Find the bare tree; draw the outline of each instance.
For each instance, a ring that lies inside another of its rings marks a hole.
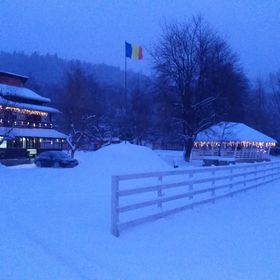
[[[139,89],[133,91],[129,99],[128,110],[129,117],[128,124],[130,128],[132,139],[137,145],[143,145],[143,140],[147,139],[150,127],[151,117],[151,104],[150,100],[151,100],[150,96]]]
[[[61,93],[57,98],[56,102],[63,114],[61,115],[60,124],[63,129],[69,136],[67,140],[71,150],[72,158],[77,149],[82,148],[82,146],[89,143],[93,138],[95,132],[96,132],[94,124],[96,117],[96,101],[94,104],[94,93],[96,86],[93,82],[78,65],[75,65],[72,71],[71,71],[66,74],[65,83]]]
[[[278,72],[274,74],[270,74],[269,79],[269,87],[268,91],[272,93],[270,95],[266,93],[267,105],[266,110],[266,114],[263,119],[263,125],[267,127],[268,125],[270,129],[270,131],[266,132],[273,136],[277,139],[279,139],[280,129],[279,131],[280,120],[279,122],[280,116],[280,72]]]
[[[214,128],[209,128],[209,131],[211,135],[209,135],[209,140],[213,139],[213,136],[218,139],[218,144],[219,142],[218,149],[218,154],[219,158],[222,154],[221,151],[222,153],[223,144],[229,141],[233,138],[234,138],[235,134],[234,128],[237,126],[237,123],[225,122],[220,122],[220,123],[213,127]],[[206,130],[206,134],[207,136],[207,132]]]
[[[6,110],[6,107],[10,105],[9,101],[4,98],[1,93],[1,90],[0,92],[0,104],[1,108],[0,113],[0,117],[2,120],[2,122],[0,126],[3,126],[4,127],[1,134],[2,134],[0,138],[0,145],[3,144],[4,141],[14,139],[13,132],[15,125],[13,114],[11,111]]]
[[[226,77],[234,72],[237,59],[231,52],[228,46],[212,29],[209,25],[204,22],[201,16],[193,17],[190,21],[166,25],[163,28],[163,33],[158,43],[152,52],[155,72],[159,80],[164,81],[168,85],[165,89],[166,93],[173,96],[171,99],[173,108],[172,117],[173,124],[180,127],[180,137],[184,144],[184,156],[185,160],[189,161],[192,147],[198,133],[212,124],[217,120],[217,114],[218,110],[216,105],[221,97],[225,92]],[[222,75],[223,71],[227,71],[227,75]]]
[[[275,74],[270,74],[269,80],[270,88],[272,92],[272,98],[276,109],[280,117],[280,72],[279,72]]]
[[[75,152],[80,148],[86,143],[88,143],[94,138],[90,129],[88,129],[88,123],[90,120],[90,119],[95,117],[94,114],[93,116],[89,116],[82,119],[80,121],[84,123],[84,127],[82,129],[78,129],[72,122],[71,127],[71,129],[66,140],[69,145],[71,152],[71,157],[74,158]]]
[[[14,137],[12,135],[13,127],[10,127],[6,128],[4,132],[0,137],[0,144],[1,146],[4,142],[5,141],[14,139]]]

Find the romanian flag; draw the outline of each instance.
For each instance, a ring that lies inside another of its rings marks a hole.
[[[133,45],[129,43],[125,42],[125,56],[129,58],[135,59],[139,59],[139,60],[143,59],[143,53],[142,48],[141,46]]]

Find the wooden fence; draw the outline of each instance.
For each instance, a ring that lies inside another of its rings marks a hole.
[[[264,184],[280,179],[280,162],[270,162],[266,163],[241,164],[232,166],[227,166],[196,168],[185,170],[123,175],[112,176],[111,219],[111,231],[114,236],[119,236],[120,232],[129,227],[156,220],[187,209],[191,209],[196,206],[211,202],[237,194],[257,187]],[[142,216],[135,218],[130,214],[134,212],[148,207],[153,207],[153,214],[144,213]],[[122,216],[129,211],[130,216],[129,220],[122,221]],[[175,205],[167,207],[168,203],[178,201],[181,206]],[[177,194],[165,194],[166,191],[176,189]],[[154,194],[154,198],[145,198],[145,194]],[[129,188],[122,186],[125,181],[131,184]],[[151,185],[147,183],[156,180],[160,183]],[[140,195],[140,201],[133,198]],[[144,181],[148,179],[148,182],[139,183],[143,180]],[[122,201],[125,197],[126,203]]]

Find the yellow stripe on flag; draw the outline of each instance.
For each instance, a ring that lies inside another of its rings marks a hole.
[[[139,49],[139,47],[135,45],[133,45],[132,48],[133,48],[132,53],[132,58],[134,59],[138,59]]]

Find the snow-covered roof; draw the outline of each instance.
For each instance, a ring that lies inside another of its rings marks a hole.
[[[18,108],[23,109],[38,111],[50,113],[59,113],[60,111],[54,108],[46,106],[38,105],[23,103],[16,102],[7,100],[1,97],[0,98],[0,105],[1,105]]]
[[[33,91],[29,89],[22,87],[13,86],[4,84],[0,84],[0,95],[4,96],[3,97],[7,96],[16,97],[27,99],[29,99],[41,102],[45,102],[49,103],[51,101],[49,98],[43,97],[39,95]]]
[[[234,141],[238,142],[240,141],[261,142],[271,142],[276,143],[276,140],[266,135],[261,132],[250,127],[242,123],[228,122],[221,122],[215,125],[214,125],[207,129],[200,132],[197,136],[196,141]]]
[[[0,136],[20,137],[29,137],[48,138],[61,138],[66,139],[67,137],[66,135],[53,129],[32,128],[18,128],[4,127],[0,127]]]
[[[27,81],[29,78],[29,77],[24,75],[20,75],[15,73],[4,71],[0,71],[0,75],[2,75],[14,77],[21,79],[23,83]]]

